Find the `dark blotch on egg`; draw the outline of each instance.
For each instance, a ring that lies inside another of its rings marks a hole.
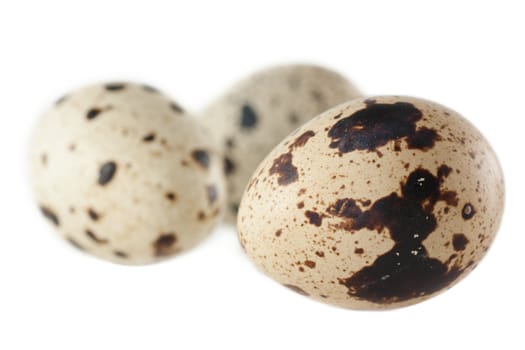
[[[99,171],[99,175],[98,180],[99,185],[104,186],[108,184],[113,178],[117,170],[117,166],[115,162],[113,161],[109,161],[102,165],[102,166]]]

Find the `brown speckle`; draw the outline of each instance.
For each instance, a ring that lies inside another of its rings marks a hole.
[[[438,169],[438,177],[441,182],[443,182],[443,179],[449,176],[452,171],[452,168],[451,168],[445,164],[442,164]]]
[[[100,217],[100,216],[94,209],[90,208],[88,208],[87,212],[90,219],[94,221],[98,221]]]
[[[246,104],[241,107],[241,112],[240,125],[242,129],[251,129],[255,127],[257,123],[257,116],[253,108],[248,104]]]
[[[92,108],[88,110],[86,114],[86,118],[89,120],[91,120],[97,117],[102,111],[101,109],[97,108]]]
[[[235,170],[235,165],[233,161],[229,158],[228,157],[224,157],[223,162],[224,160],[223,168],[224,166],[224,171],[225,175],[229,175],[233,173]]]
[[[147,143],[152,142],[154,141],[156,137],[155,133],[150,133],[146,135],[142,138],[143,141]]]
[[[312,269],[316,267],[316,263],[315,262],[310,260],[306,260],[304,263],[306,266]]]
[[[207,169],[209,166],[210,162],[210,158],[208,152],[204,150],[194,150],[191,155],[194,160],[200,165],[204,168]]]
[[[465,250],[466,246],[469,242],[469,241],[464,234],[458,233],[460,234],[454,234],[453,237],[452,243],[455,251],[461,251]]]
[[[315,132],[314,132],[311,130],[305,132],[295,139],[295,140],[291,145],[290,143],[289,149],[291,150],[299,147],[303,147],[308,141],[311,137],[315,136]]]
[[[355,248],[354,253],[358,255],[360,255],[364,253],[364,249],[362,248]]]
[[[275,159],[272,166],[269,171],[270,175],[278,175],[278,184],[282,186],[286,186],[298,180],[298,175],[297,169],[292,162],[293,158],[291,153],[286,153],[281,155]]]
[[[99,172],[98,183],[103,186],[108,184],[112,179],[117,171],[117,167],[116,163],[112,161],[108,161],[100,168]]]
[[[462,210],[462,216],[464,220],[468,220],[472,218],[475,214],[476,212],[472,204],[468,203],[466,204],[465,204]]]
[[[112,252],[114,253],[113,254],[118,257],[121,258],[125,259],[128,258],[128,254],[122,251],[116,250]]]
[[[337,148],[341,154],[358,150],[376,151],[377,148],[386,144],[390,141],[395,141],[405,138],[410,148],[425,150],[433,147],[434,142],[440,138],[435,130],[423,127],[416,130],[416,122],[422,119],[423,113],[413,105],[409,103],[402,102],[398,102],[393,104],[368,104],[365,108],[358,111],[347,117],[336,122],[329,131],[328,135],[333,141],[329,144],[330,148]]]
[[[40,206],[41,213],[45,216],[44,217],[54,224],[54,225],[58,227],[60,225],[60,221],[57,215],[53,210],[46,206]]]
[[[297,203],[297,208],[300,209],[304,208],[304,201],[300,201],[302,202]]]
[[[106,239],[102,239],[97,236],[94,232],[88,229],[85,232],[86,235],[92,240],[96,243],[99,244],[104,244],[108,243],[108,240]]]
[[[305,216],[309,219],[309,223],[318,227],[321,226],[322,222],[322,215],[319,214],[315,212],[308,210],[305,212]]]
[[[278,229],[275,233],[276,238],[277,237],[280,237],[282,233],[282,229]]]
[[[108,91],[119,91],[124,89],[125,88],[125,84],[119,83],[110,83],[105,85],[105,89]]]
[[[175,244],[177,240],[175,234],[171,233],[164,233],[159,236],[157,240],[153,242],[153,246],[155,253],[156,256],[163,256],[170,255],[173,251],[173,247]]]
[[[169,192],[165,194],[165,198],[172,202],[176,201],[177,197],[175,193],[173,192]]]

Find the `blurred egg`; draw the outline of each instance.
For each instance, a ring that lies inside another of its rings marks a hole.
[[[234,224],[242,193],[250,177],[257,166],[272,148],[278,144],[286,135],[318,114],[338,104],[361,95],[359,91],[345,78],[337,73],[321,67],[306,65],[287,65],[261,71],[238,83],[203,112],[201,120],[214,136],[217,144],[224,154],[224,170],[227,188],[227,206],[225,218],[227,222]]]
[[[40,119],[31,143],[30,158],[31,180],[36,200],[42,213],[57,229],[61,236],[78,248],[102,258],[124,264],[140,264],[153,262],[189,249],[206,237],[217,223],[221,213],[224,196],[222,161],[213,149],[209,135],[174,102],[150,86],[128,83],[112,83],[88,86],[73,92],[61,99]]]

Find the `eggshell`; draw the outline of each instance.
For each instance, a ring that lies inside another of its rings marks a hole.
[[[130,83],[110,83],[85,87],[62,98],[40,119],[33,138],[30,151],[31,180],[36,200],[42,213],[58,230],[61,236],[77,247],[99,257],[123,264],[140,264],[153,262],[191,248],[208,235],[220,218],[224,197],[224,186],[222,174],[222,161],[211,145],[209,135],[174,102],[152,87]]]
[[[280,283],[300,293],[333,305],[356,309],[387,309],[415,304],[451,287],[475,268],[491,245],[500,224],[504,201],[504,184],[502,172],[494,152],[479,131],[458,113],[435,103],[416,98],[387,96],[355,100],[338,106],[316,117],[283,140],[260,164],[245,191],[239,211],[238,232],[241,243],[248,255],[261,270]]]
[[[359,91],[345,78],[334,72],[321,67],[308,65],[285,65],[261,71],[236,84],[228,92],[213,103],[202,114],[202,122],[215,137],[215,141],[224,154],[224,169],[228,194],[225,221],[235,225],[238,207],[244,189],[250,177],[257,166],[272,148],[276,146],[286,135],[321,112],[338,104],[361,95]]]

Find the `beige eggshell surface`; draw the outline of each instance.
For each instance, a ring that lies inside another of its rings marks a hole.
[[[504,185],[502,172],[493,150],[476,128],[456,112],[435,103],[416,98],[387,96],[355,100],[338,106],[318,116],[285,138],[265,159],[256,170],[246,189],[240,207],[238,219],[238,232],[241,243],[247,254],[260,269],[280,283],[300,293],[333,305],[356,309],[380,309],[400,307],[420,302],[452,286],[475,268],[488,249],[499,227],[504,203]]]
[[[260,71],[233,86],[229,91],[209,106],[202,114],[202,123],[209,128],[224,156],[224,169],[228,194],[225,221],[234,224],[240,200],[245,187],[254,170],[263,159],[286,135],[318,114],[336,105],[362,95],[346,78],[334,72],[321,67],[309,65],[286,65]]]
[[[30,148],[30,173],[36,201],[45,217],[58,229],[60,235],[77,247],[99,257],[123,264],[136,264],[149,263],[189,249],[207,236],[220,218],[224,196],[222,161],[209,142],[210,136],[175,103],[152,87],[129,83],[95,84],[62,97],[39,121]]]

